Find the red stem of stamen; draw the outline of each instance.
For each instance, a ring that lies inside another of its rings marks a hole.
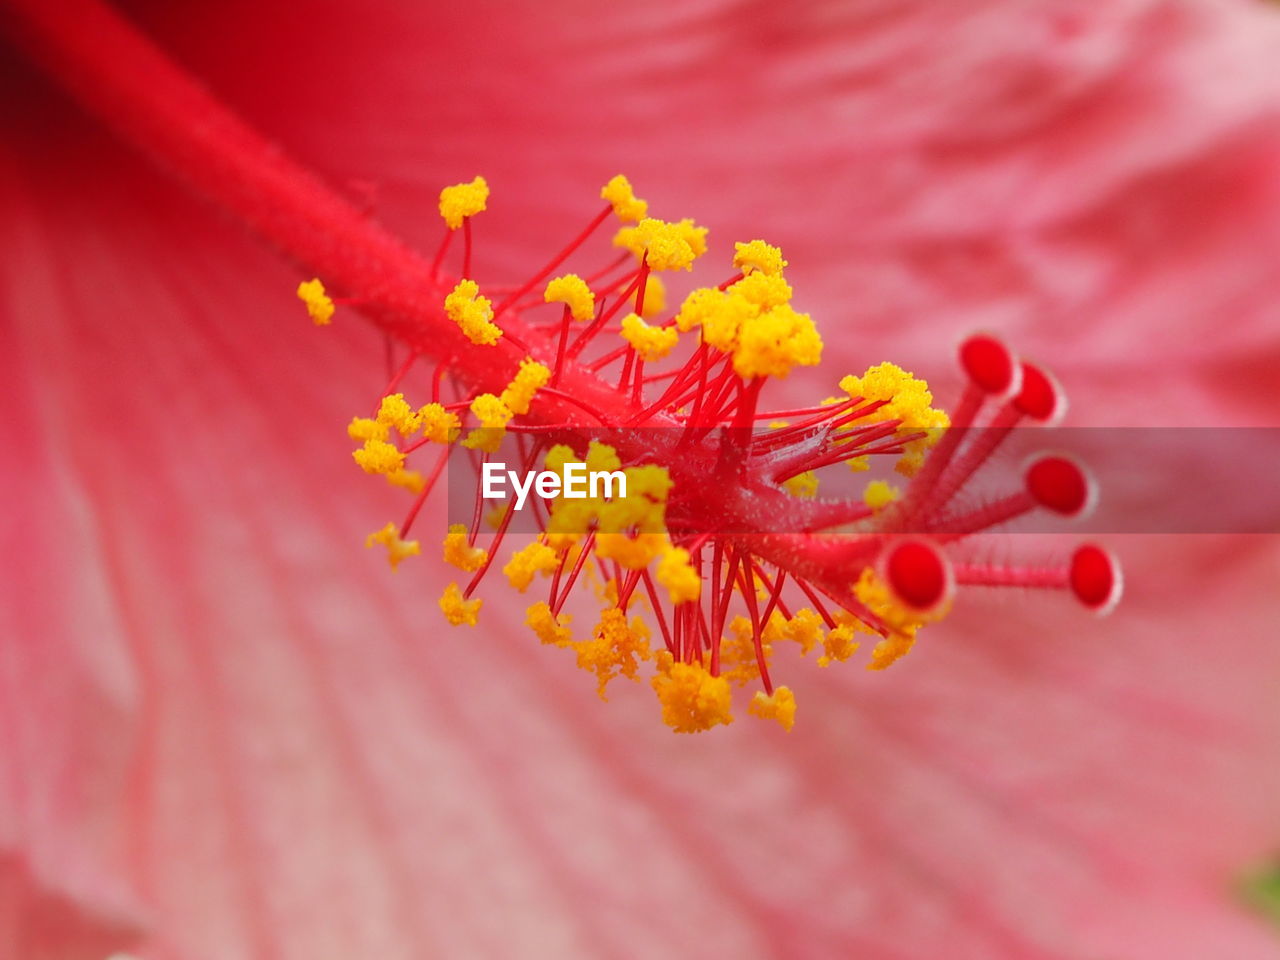
[[[400,529],[399,535],[402,540],[406,537],[446,463],[451,452],[450,448],[445,448],[441,453],[425,482],[423,490],[419,493],[411,507]]]
[[[635,295],[635,300],[634,313],[639,316],[643,316],[644,301],[647,283],[650,272],[650,268],[648,262],[647,255],[642,259],[637,284],[637,291]]]
[[[958,517],[950,518],[935,526],[937,539],[944,542],[956,540],[982,530],[1008,522],[1028,512],[1036,507],[1036,501],[1025,490],[1009,495],[983,507]]]
[[[956,584],[991,586],[1054,589],[1066,589],[1070,582],[1070,568],[1029,568],[1007,567],[983,564],[958,564],[952,567]]]
[[[552,609],[553,614],[558,615],[564,603],[572,589],[584,565],[587,558],[591,553],[595,537],[595,532],[588,535],[581,546],[578,558]]]
[[[550,383],[553,387],[558,384],[565,357],[565,351],[568,340],[568,335],[572,319],[570,307],[566,304],[563,309],[561,325],[552,377]]]
[[[752,565],[748,562],[743,562],[740,569],[741,588],[751,621],[753,642],[757,665],[766,695],[772,696],[773,690],[763,650],[761,635],[762,631],[752,570]]]
[[[463,223],[462,227],[464,235],[464,254],[462,270],[462,279],[470,279],[472,276],[471,268],[472,258],[472,242],[471,217],[468,216],[463,218]]]
[[[644,583],[650,600],[651,606],[657,620],[665,645],[669,651],[674,653],[673,639],[667,625],[665,616],[663,612],[663,606],[659,599],[656,589],[651,576],[646,569],[642,574],[642,579]]]
[[[555,256],[536,274],[515,292],[498,305],[495,311],[496,316],[501,314],[548,276],[591,236],[594,232],[607,218],[612,211],[612,206],[606,206],[588,225],[585,229]],[[586,282],[590,285],[591,281],[589,278]]]
[[[382,397],[391,395],[412,367],[417,360],[419,356],[416,351],[411,351],[406,360],[390,379],[383,392]],[[375,406],[374,416],[376,416],[378,408]]]
[[[1024,416],[1013,403],[1006,404],[987,426],[983,428],[971,446],[953,462],[949,469],[942,471],[935,488],[921,507],[927,517],[940,513],[969,478],[992,456]]]

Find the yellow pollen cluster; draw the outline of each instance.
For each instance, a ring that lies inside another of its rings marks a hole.
[[[484,177],[477,176],[470,182],[448,186],[441,190],[439,198],[439,211],[449,230],[455,230],[461,227],[464,219],[485,210],[490,190]]]
[[[621,323],[621,335],[636,351],[645,362],[655,362],[668,356],[679,340],[676,328],[651,326],[635,314],[631,313],[624,317]]]
[[[642,465],[621,470],[626,480],[626,497],[619,496],[616,488],[612,497],[599,496],[571,499],[560,496],[550,502],[550,516],[547,527],[551,540],[566,535],[579,536],[595,530],[594,551],[600,559],[616,561],[629,570],[641,570],[670,548],[665,519],[666,504],[672,483],[667,469],[653,465]],[[580,457],[567,445],[555,445],[546,453],[545,467],[563,476],[567,462],[584,462],[588,473],[620,471],[620,463],[614,447],[591,440],[585,459]]]
[[[825,668],[834,662],[842,662],[848,660],[860,647],[860,643],[854,639],[858,628],[852,623],[847,622],[839,624],[830,630],[823,639],[824,653],[818,658],[818,665]]]
[[[812,499],[816,497],[819,485],[819,477],[811,470],[783,481],[781,486],[794,496],[804,499]]]
[[[876,480],[868,483],[865,489],[863,499],[867,506],[874,510],[878,510],[897,500],[900,495],[900,489],[881,480]]]
[[[414,412],[405,399],[404,394],[396,393],[384,397],[381,402],[379,410],[376,416],[376,421],[380,424],[396,429],[403,437],[407,437],[416,432],[421,426],[421,416]]]
[[[370,418],[354,417],[347,429],[348,435],[351,439],[361,443],[371,440],[386,440],[389,435],[389,430],[386,424]]]
[[[552,373],[548,367],[529,358],[521,361],[518,372],[509,385],[503,391],[499,398],[513,414],[523,415],[528,413],[533,399],[537,391],[549,382]]]
[[[389,484],[405,489],[415,494],[421,493],[425,488],[426,482],[421,473],[415,470],[401,469],[385,476]]]
[[[457,415],[447,410],[439,403],[430,403],[419,409],[418,413],[424,436],[429,442],[447,445],[456,439],[460,431],[460,421]]]
[[[758,272],[771,276],[780,276],[788,263],[782,256],[780,248],[772,246],[761,240],[754,240],[747,243],[736,242],[733,266],[745,275]]]
[[[361,448],[353,452],[353,459],[366,473],[388,475],[393,474],[403,469],[406,456],[396,446],[383,440],[367,439]]]
[[[690,562],[690,554],[686,549],[679,547],[671,547],[663,555],[655,571],[655,576],[659,584],[667,588],[671,603],[676,605],[697,600],[700,596],[701,578]]]
[[[784,625],[780,632],[782,636],[800,645],[802,655],[807,655],[823,638],[824,621],[814,610],[807,608],[802,608],[788,621]]]
[[[728,625],[727,635],[721,637],[720,658],[720,675],[733,685],[741,687],[758,680],[761,675],[759,661],[757,657],[751,621],[740,615],[734,617]],[[772,656],[771,639],[776,639],[780,632],[779,625],[782,621],[781,614],[776,612],[770,619],[770,626],[762,632],[761,652],[767,666]]]
[[[512,410],[498,397],[492,394],[486,393],[476,397],[470,405],[471,412],[480,422],[480,426],[469,432],[462,442],[464,447],[490,453],[497,451],[505,434],[505,427],[513,416]]]
[[[854,585],[854,591],[859,600],[884,621],[889,628],[889,635],[880,641],[873,650],[867,669],[882,670],[891,665],[907,653],[913,646],[920,627],[930,622],[937,621],[947,614],[946,608],[925,614],[906,607],[896,600],[886,584],[871,568],[864,570],[860,578]]]
[[[452,524],[449,528],[443,543],[443,560],[465,572],[473,572],[484,566],[488,559],[488,554],[486,550],[468,544],[468,528],[462,524]]]
[[[676,325],[682,332],[701,326],[703,341],[718,351],[732,355],[734,371],[743,378],[771,376],[784,379],[795,366],[812,366],[820,362],[823,343],[809,315],[796,312],[790,305],[791,288],[781,276],[755,270],[723,291],[716,288],[703,288],[693,291],[685,300],[676,317]]]
[[[794,724],[796,708],[796,700],[791,690],[784,686],[777,687],[771,697],[762,691],[757,691],[748,707],[750,713],[761,718],[775,720],[785,731],[790,732]]]
[[[382,529],[371,534],[366,539],[366,547],[370,548],[377,542],[387,547],[389,562],[393,570],[397,569],[400,562],[406,558],[420,553],[420,544],[416,541],[405,541],[400,538],[397,528],[393,523],[388,523]]]
[[[575,274],[569,274],[551,279],[547,284],[544,294],[544,303],[562,302],[569,307],[571,316],[578,321],[590,320],[594,316],[595,306],[594,293],[582,278]]]
[[[647,216],[648,202],[635,197],[632,186],[626,176],[620,174],[611,178],[601,191],[600,197],[610,203],[616,216],[625,223],[638,222]]]
[[[335,310],[334,302],[327,294],[322,283],[317,277],[312,280],[300,283],[297,289],[297,295],[304,303],[311,319],[317,325],[329,325]]]
[[[706,252],[706,228],[697,227],[690,218],[673,223],[646,217],[634,227],[623,227],[614,238],[614,244],[629,250],[638,257],[645,258],[650,269],[655,271],[676,270],[690,270],[694,261]]]
[[[495,345],[502,336],[502,329],[491,322],[494,316],[490,299],[479,295],[479,288],[475,281],[464,279],[458,283],[452,292],[445,297],[445,314],[457,324],[472,343],[487,346]]]
[[[483,601],[481,599],[465,600],[457,582],[452,582],[445,590],[439,602],[439,606],[449,623],[455,626],[461,625],[476,626],[478,619],[478,614]]]
[[[914,476],[922,464],[927,449],[936,443],[944,429],[951,425],[947,413],[931,407],[933,397],[926,382],[892,363],[886,362],[871,368],[861,377],[850,375],[841,380],[839,386],[850,398],[872,401],[888,401],[885,405],[860,420],[858,425],[893,420],[901,420],[900,433],[928,432],[923,439],[912,441],[904,446],[904,453],[895,468],[905,476]]]
[[[544,644],[561,647],[569,646],[572,642],[572,636],[569,628],[572,618],[567,614],[553,615],[550,607],[544,600],[530,606],[526,612],[526,622]]]
[[[552,574],[560,565],[560,554],[545,543],[539,540],[531,543],[514,553],[507,564],[503,567],[503,572],[512,587],[523,593],[531,583],[535,574]]]
[[[598,696],[605,700],[608,682],[618,676],[636,680],[640,661],[650,660],[651,655],[648,643],[648,631],[643,621],[635,616],[628,624],[625,614],[614,606],[603,611],[601,621],[597,626],[592,639],[575,644],[578,667],[596,675]]]
[[[406,438],[423,428],[427,439],[446,444],[457,436],[458,419],[439,404],[429,404],[414,412],[402,394],[396,393],[383,397],[376,418],[354,417],[346,429],[349,437],[363,445],[353,453],[353,458],[367,473],[384,475],[390,484],[418,494],[425,488],[425,480],[419,471],[404,469],[405,454],[389,441],[392,428]]]
[[[730,683],[723,677],[713,677],[702,664],[677,662],[664,650],[657,655],[657,672],[651,682],[662,708],[662,720],[677,733],[693,733],[707,730],[717,725],[732,723]]]

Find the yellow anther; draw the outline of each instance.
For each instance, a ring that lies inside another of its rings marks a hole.
[[[800,646],[802,655],[807,655],[823,637],[824,621],[816,612],[809,608],[801,608],[785,625],[785,636]]]
[[[677,733],[691,733],[707,730],[716,725],[732,723],[730,683],[724,678],[712,676],[701,664],[676,663],[668,652],[658,653],[658,671],[651,682],[662,708],[662,720]]]
[[[594,293],[582,278],[575,274],[568,274],[551,279],[545,288],[544,299],[546,303],[559,302],[567,305],[573,318],[578,321],[586,321],[593,318],[595,310],[595,298]]]
[[[616,216],[624,222],[636,222],[642,220],[647,214],[647,202],[635,197],[632,186],[626,176],[620,174],[613,177],[601,190],[601,198],[610,203]]]
[[[651,561],[663,553],[669,543],[664,533],[642,533],[632,536],[622,533],[608,532],[598,534],[595,541],[595,552],[598,557],[605,560],[614,560],[629,570],[641,570],[646,568]]]
[[[363,447],[353,452],[353,458],[368,474],[392,474],[403,469],[405,456],[395,445],[381,440],[370,439],[365,441]]]
[[[572,617],[568,614],[553,615],[548,603],[539,601],[526,609],[526,624],[531,627],[542,643],[553,646],[566,647],[572,643],[572,636],[569,627]]]
[[[863,497],[864,503],[873,510],[878,510],[900,498],[900,489],[882,480],[874,480],[867,484]]]
[[[501,528],[504,520],[514,505],[510,502],[505,502],[489,510],[485,513],[484,520],[486,524],[490,529],[495,531]]]
[[[706,237],[708,233],[708,228],[697,226],[691,218],[685,218],[673,224],[677,234],[690,248],[695,258],[703,256],[707,251]]]
[[[547,470],[555,472],[563,476],[566,463],[571,462],[582,462],[573,449],[565,444],[556,444],[549,449],[544,458],[544,463]]]
[[[457,284],[452,292],[446,297],[444,306],[447,316],[457,324],[473,344],[491,346],[502,337],[502,329],[491,322],[494,316],[490,299],[479,295],[479,287],[473,280],[465,279]]]
[[[656,271],[684,269],[691,270],[693,261],[706,251],[706,228],[696,227],[691,220],[684,220],[678,223],[670,223],[657,219],[647,218],[641,220],[636,227],[622,228],[614,238],[614,245],[622,247],[647,260],[649,268]]]
[[[951,424],[946,412],[931,407],[932,395],[926,382],[892,363],[885,362],[871,368],[861,377],[847,376],[840,381],[840,388],[851,398],[887,402],[881,407],[861,420],[866,423],[901,420],[901,433],[926,432],[924,438],[907,443],[895,469],[907,476],[914,476],[923,462],[925,451],[939,440],[942,431]]]
[[[488,552],[482,548],[471,546],[468,542],[468,530],[464,524],[451,524],[443,542],[443,560],[465,572],[473,572],[484,566],[488,559]]]
[[[317,278],[299,284],[296,292],[299,299],[303,301],[310,317],[316,325],[329,325],[335,310],[334,302],[327,294],[321,281]]]
[[[389,484],[405,489],[415,494],[419,494],[425,489],[426,481],[419,471],[402,469],[385,475]]]
[[[445,590],[439,602],[440,608],[450,624],[476,626],[482,599],[465,600],[457,583],[453,581]]]
[[[369,535],[366,539],[366,547],[370,548],[376,543],[382,544],[387,548],[389,562],[393,570],[397,569],[400,562],[406,558],[420,553],[420,544],[416,541],[405,541],[400,538],[397,527],[392,523],[388,523],[384,528]]]
[[[357,417],[352,420],[347,429],[348,435],[351,439],[362,443],[369,440],[386,440],[389,434],[389,428],[387,424],[368,418]]]
[[[750,713],[761,718],[775,720],[787,733],[791,730],[795,722],[796,703],[794,695],[787,686],[778,686],[771,697],[762,691],[757,691],[748,707]]]
[[[915,641],[915,636],[906,634],[893,634],[882,640],[873,648],[870,660],[867,665],[868,670],[882,670],[887,668],[907,654],[913,646]]]
[[[679,340],[677,329],[651,326],[635,314],[631,313],[624,317],[621,324],[621,335],[636,351],[645,362],[655,362],[668,356]]]
[[[614,471],[620,469],[621,461],[617,453],[616,448],[611,445],[592,440],[588,445],[587,455],[583,461],[588,472]]]
[[[649,659],[648,632],[641,619],[636,617],[628,624],[624,612],[615,607],[604,610],[591,640],[575,644],[578,667],[596,675],[599,697],[606,699],[607,683],[619,675],[636,680],[640,661]]]
[[[738,344],[733,353],[733,367],[738,376],[785,378],[795,366],[813,366],[820,362],[823,343],[809,315],[798,313],[786,304],[767,311],[744,323],[739,333]]]
[[[812,499],[816,497],[819,484],[819,479],[815,472],[811,470],[783,481],[782,485],[791,495],[805,499]]]
[[[740,298],[764,311],[769,310],[789,304],[792,296],[792,287],[779,275],[773,275],[760,272],[749,274],[729,287],[727,292],[729,296]]]
[[[848,623],[842,623],[831,629],[823,640],[824,653],[818,659],[819,667],[826,667],[834,662],[848,660],[859,648],[860,644],[853,639],[856,632],[855,627]]]
[[[628,498],[643,497],[658,503],[665,503],[673,486],[668,468],[653,464],[648,464],[626,469]]]
[[[472,430],[462,442],[464,447],[492,453],[497,451],[505,434],[505,426],[512,418],[513,414],[510,408],[499,398],[487,392],[475,398],[470,405],[471,412],[480,422],[480,427]]]
[[[547,366],[527,358],[521,361],[518,372],[508,387],[504,389],[499,399],[506,405],[513,414],[523,415],[528,413],[532,401],[537,391],[549,382],[552,373]]]
[[[771,276],[779,276],[788,263],[782,256],[780,248],[768,244],[761,240],[754,240],[746,243],[739,242],[735,243],[734,267],[744,274],[759,272]]]
[[[734,617],[728,625],[728,635],[722,637],[720,651],[720,675],[730,683],[740,687],[758,680],[761,674],[755,648],[755,639],[751,621],[747,618],[739,615]],[[762,638],[761,651],[767,664],[771,657],[772,649]]]
[[[665,284],[659,276],[651,274],[646,279],[643,308],[639,315],[646,319],[663,314],[666,309],[666,289]],[[633,308],[640,294],[638,289],[629,301]]]
[[[528,587],[537,573],[548,574],[554,573],[560,566],[560,556],[556,551],[541,541],[534,541],[514,553],[507,564],[503,568],[503,573],[514,588],[523,593]]]
[[[421,419],[419,414],[414,412],[400,392],[383,397],[377,417],[377,422],[397,430],[403,437],[407,437],[417,431],[421,426]]]
[[[687,295],[676,315],[676,325],[679,331],[688,332],[694,328],[702,325],[706,319],[718,311],[727,297],[725,293],[715,288],[697,288]]]
[[[863,570],[859,579],[854,585],[854,592],[858,599],[880,618],[889,629],[889,635],[873,649],[868,669],[878,670],[886,668],[906,654],[914,644],[919,628],[926,624],[943,618],[950,609],[946,606],[926,614],[904,606],[895,599],[887,585],[871,568]]]
[[[758,314],[759,308],[742,298],[726,295],[715,310],[703,319],[702,328],[702,338],[705,343],[721,352],[730,353],[735,352],[743,326]]]
[[[656,578],[661,585],[667,588],[671,604],[679,604],[698,600],[700,595],[701,578],[690,562],[690,555],[687,549],[679,547],[672,547],[665,552],[656,569]]]
[[[762,640],[765,644],[770,644],[787,639],[787,629],[788,619],[776,608],[771,614],[768,620],[764,625],[761,632]]]
[[[460,430],[460,418],[454,413],[446,410],[442,404],[433,402],[420,408],[417,414],[420,420],[424,437],[432,443],[449,444],[457,438]]]
[[[452,185],[442,189],[439,198],[439,211],[450,230],[455,230],[462,226],[464,218],[472,216],[486,209],[486,203],[489,196],[489,188],[483,176],[477,176],[471,182]]]

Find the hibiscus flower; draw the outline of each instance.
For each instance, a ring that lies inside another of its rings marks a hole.
[[[806,719],[791,732],[744,723],[697,738],[676,738],[653,720],[651,697],[620,685],[607,705],[496,601],[476,634],[442,634],[435,602],[445,572],[432,556],[394,579],[360,544],[388,501],[353,473],[342,429],[384,384],[382,341],[352,315],[313,332],[292,295],[300,277],[227,220],[158,174],[62,92],[63,75],[29,52],[31,2],[4,13],[0,162],[6,595],[0,614],[0,945],[21,958],[224,958],[648,956],[1184,958],[1275,956],[1276,936],[1261,915],[1277,843],[1276,546],[1268,537],[1114,537],[1131,585],[1121,614],[1097,623],[1057,596],[964,594],[928,645],[885,674],[795,664]],[[1272,424],[1280,325],[1273,296],[1280,203],[1280,91],[1271,68],[1280,28],[1265,6],[1138,1],[1109,4],[669,4],[459,9],[433,3],[298,10],[286,4],[131,4],[127,15],[241,115],[424,251],[437,244],[436,191],[482,171],[496,194],[477,230],[476,274],[521,277],[592,213],[597,185],[622,168],[666,209],[683,210],[725,238],[764,236],[782,246],[841,373],[892,358],[946,386],[955,339],[976,326],[1001,331],[1058,372],[1080,424]],[[82,29],[97,5],[66,2],[57,15]]]

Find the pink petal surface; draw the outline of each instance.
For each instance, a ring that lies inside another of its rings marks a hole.
[[[1231,878],[1274,851],[1280,708],[1274,601],[1263,589],[1280,571],[1273,541],[1125,539],[1132,590],[1121,615],[1099,626],[1060,599],[973,596],[888,675],[786,664],[802,721],[789,737],[744,718],[720,735],[676,739],[658,724],[650,691],[620,685],[607,707],[557,653],[537,647],[497,589],[480,632],[444,632],[433,600],[444,578],[433,556],[393,578],[358,542],[399,504],[350,468],[341,425],[380,389],[380,345],[354,320],[311,332],[289,292],[297,277],[102,138],[21,72],[9,73],[28,107],[7,108],[0,162],[3,376],[8,392],[5,544],[10,597],[0,614],[0,850],[0,912],[28,957],[99,957],[137,930],[145,957],[683,956],[706,952],[743,956],[1269,958],[1278,941],[1231,899]],[[320,11],[302,25],[282,10],[141,11],[218,91],[331,177],[381,180],[380,215],[427,248],[435,241],[433,190],[482,170],[501,191],[483,226],[485,269],[523,269],[592,212],[591,186],[624,167],[664,209],[705,219],[723,242],[761,232],[782,243],[845,371],[889,356],[941,371],[952,338],[974,323],[1002,327],[1062,366],[1082,417],[1265,420],[1263,403],[1214,380],[1196,386],[1182,359],[1221,364],[1275,350],[1274,275],[1262,245],[1275,221],[1274,97],[1260,68],[1274,23],[1253,9],[1146,3],[1020,14],[998,4],[948,15],[856,7],[793,18],[685,4],[659,29],[650,10],[548,25],[488,14],[463,24],[433,10]],[[1134,392],[1132,348],[1165,382]]]

